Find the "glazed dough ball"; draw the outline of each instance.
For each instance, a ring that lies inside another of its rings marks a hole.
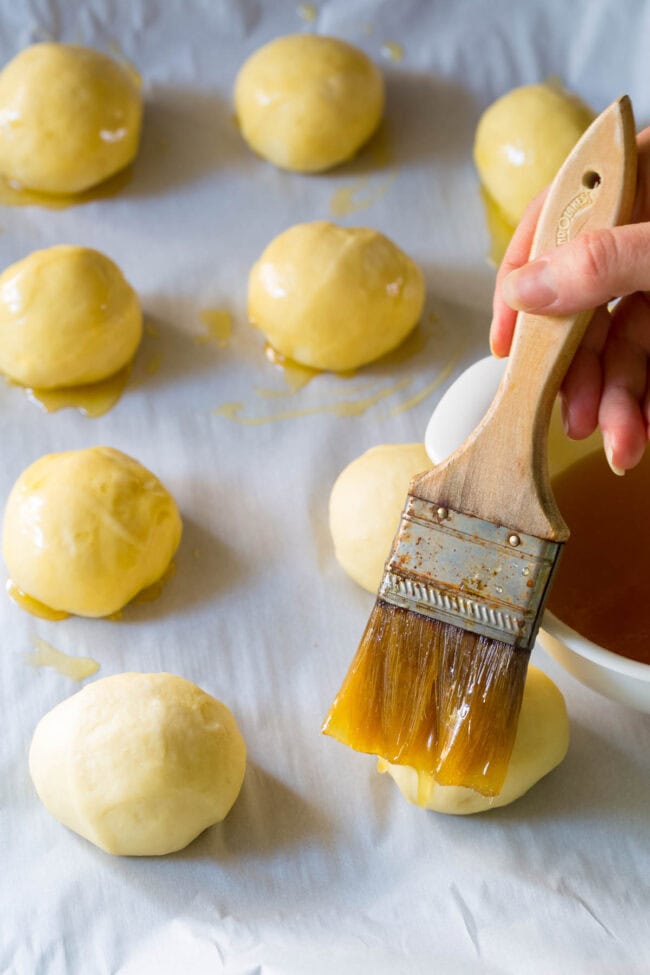
[[[419,321],[424,301],[424,281],[419,267],[389,239],[373,229],[340,227],[324,221],[295,225],[272,240],[250,272],[248,291],[248,313],[251,323],[262,330],[274,349],[299,363],[318,369],[338,371],[351,370],[375,360],[399,345]]]
[[[278,38],[258,50],[245,63],[238,74],[235,90],[236,111],[243,136],[254,151],[280,168],[309,172],[325,170],[351,158],[377,128],[383,112],[384,90],[381,73],[362,51],[338,39],[311,34],[301,34]]]
[[[0,173],[24,187],[52,194],[77,194],[106,179],[129,164],[137,153],[141,125],[142,105],[139,80],[136,74],[106,55],[88,48],[58,43],[41,43],[22,50],[0,73]]]
[[[565,158],[593,119],[592,111],[575,96],[552,84],[534,84],[514,89],[494,102],[484,113],[479,122],[475,138],[474,157],[481,181],[508,221],[514,226],[518,224],[528,204],[555,176]]]
[[[25,470],[15,483],[5,507],[3,531],[3,552],[10,578],[22,592],[51,609],[89,617],[102,617],[118,611],[143,589],[161,579],[177,548],[181,537],[181,521],[175,501],[158,479],[138,462],[113,448],[98,447],[43,456]]]
[[[37,793],[49,812],[60,822],[110,854],[138,856],[163,855],[183,848],[206,828],[224,819],[235,801],[243,782],[247,750],[234,718],[226,706],[189,681],[167,673],[125,673],[98,680],[53,708],[37,725],[30,748],[29,768]]]
[[[389,772],[405,797],[411,802],[441,813],[461,815],[483,812],[492,808],[509,804],[520,797],[561,762],[567,753],[569,741],[569,724],[563,695],[550,678],[531,664],[528,671],[515,741],[505,781],[501,793],[495,797],[486,797],[470,788],[440,785],[431,776],[424,774],[420,794],[423,802],[418,804],[418,773],[410,766],[392,765],[381,758],[378,763],[379,772]]]
[[[0,370],[12,380],[24,385],[46,389],[92,383],[114,374],[133,358],[142,336],[142,314],[137,296],[116,265],[107,257],[94,249],[62,245],[34,252],[24,259],[8,267],[0,276]]]
[[[415,475],[431,468],[431,463],[421,443],[383,445],[372,448],[353,461],[341,472],[332,489],[329,505],[329,523],[337,560],[346,573],[356,582],[373,594],[377,592],[405,502],[410,482]]]

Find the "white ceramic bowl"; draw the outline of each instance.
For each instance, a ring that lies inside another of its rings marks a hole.
[[[650,665],[624,658],[588,640],[546,610],[538,638],[539,643],[565,670],[582,683],[600,694],[646,713],[650,713]],[[457,448],[480,421],[493,397],[505,367],[505,360],[497,360],[490,356],[473,363],[451,386],[439,402],[430,419],[425,436],[425,447],[432,461],[437,464]],[[549,438],[549,467],[552,476],[593,450],[602,449],[598,432],[582,442],[571,441],[564,435],[557,407],[553,415]]]

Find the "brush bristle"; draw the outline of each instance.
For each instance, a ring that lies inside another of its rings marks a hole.
[[[323,725],[323,731],[359,751],[375,754],[394,764],[403,764],[433,775],[440,784],[469,787],[487,796],[497,795],[503,785],[515,737],[530,652],[377,600],[354,661]]]

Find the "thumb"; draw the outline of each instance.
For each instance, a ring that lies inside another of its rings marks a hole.
[[[504,302],[516,310],[556,315],[569,314],[594,308],[612,299],[638,291],[650,291],[650,221],[586,233],[539,258],[513,271],[504,278],[502,286]]]

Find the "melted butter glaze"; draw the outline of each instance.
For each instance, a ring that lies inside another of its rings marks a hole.
[[[99,662],[89,657],[79,657],[67,654],[55,648],[39,637],[34,637],[33,642],[35,649],[30,653],[25,654],[25,662],[32,667],[50,667],[60,674],[76,681],[81,681],[94,674],[101,668]]]
[[[25,387],[29,399],[41,406],[46,412],[51,413],[67,408],[75,408],[87,417],[94,418],[104,415],[119,401],[128,382],[132,366],[129,364],[111,377],[96,383],[58,389],[40,389]]]
[[[110,198],[119,194],[131,181],[133,173],[133,166],[129,165],[108,179],[85,191],[77,194],[49,194],[23,187],[4,176],[0,176],[0,205],[14,207],[35,206],[53,210],[59,210],[100,200]]]
[[[33,598],[15,585],[12,580],[8,580],[6,587],[8,595],[19,607],[33,616],[53,622],[69,618],[71,614],[67,612],[53,609]],[[159,580],[137,593],[128,605],[153,602],[160,597],[166,584],[175,574],[176,564],[172,561]],[[123,616],[123,609],[104,618],[113,621],[120,621]]]
[[[194,338],[195,343],[200,345],[210,342],[214,342],[219,346],[224,347],[228,345],[232,332],[232,316],[229,310],[220,308],[206,308],[200,312],[200,319],[205,327],[205,331]]]

